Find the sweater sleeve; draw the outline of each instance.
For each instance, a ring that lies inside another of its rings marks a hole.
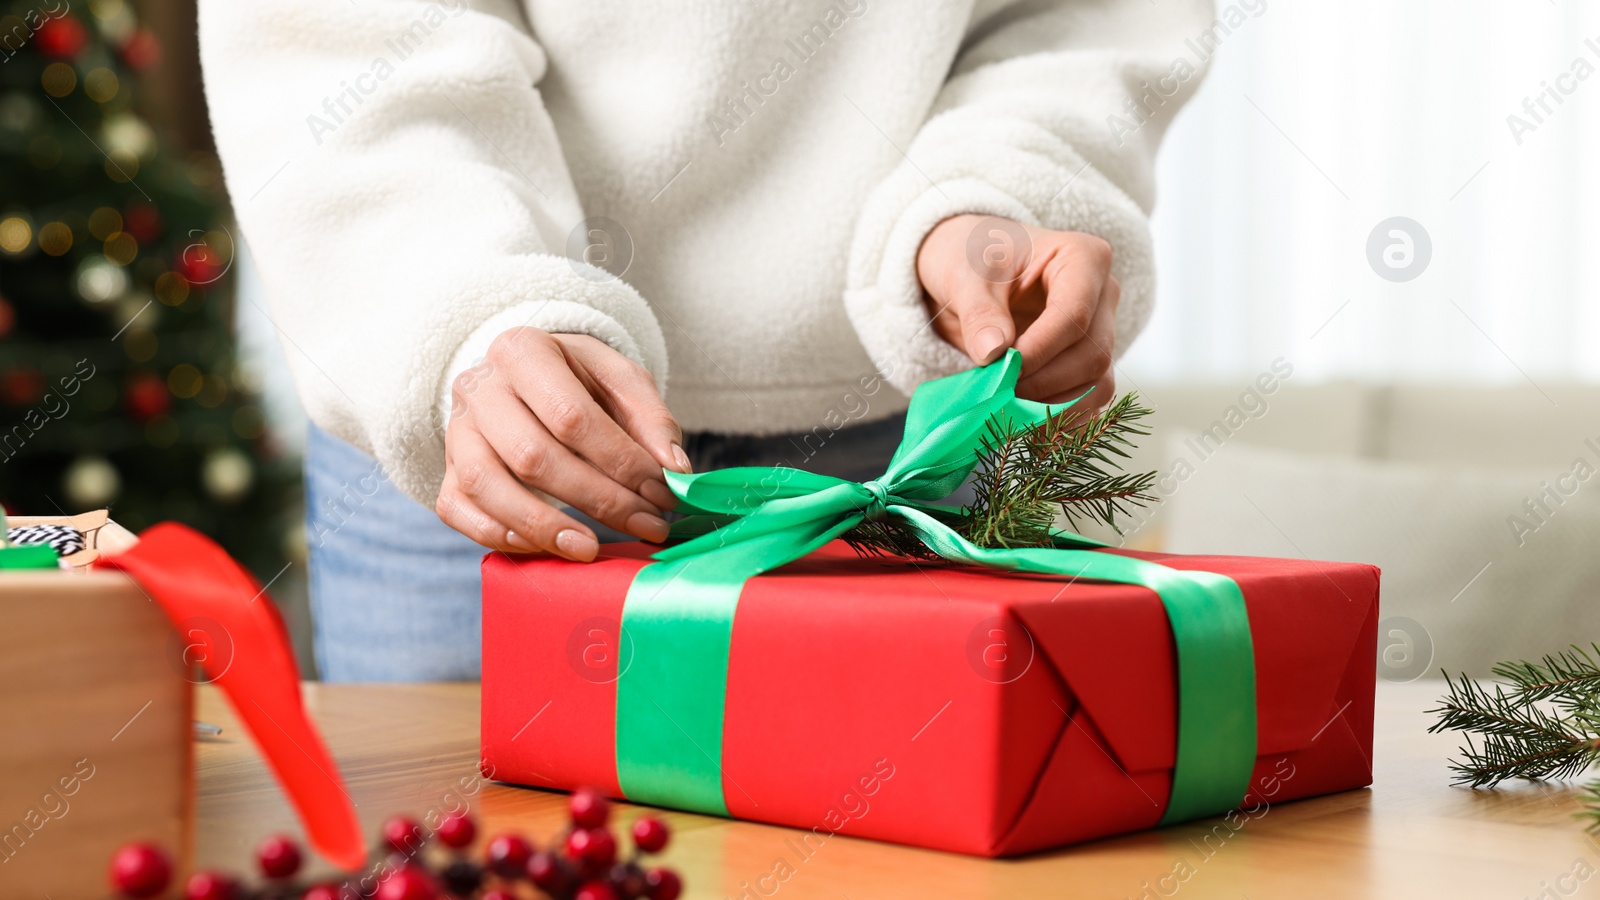
[[[323,0],[200,0],[200,37],[207,96],[218,149],[241,230],[262,275],[271,318],[285,346],[299,394],[316,424],[374,455],[399,488],[431,506],[442,482],[444,423],[440,406],[452,376],[500,330],[515,324],[594,336],[646,367],[664,386],[668,356],[659,326],[646,302],[627,284],[563,256],[570,234],[584,216],[554,128],[539,93],[547,59],[513,3],[505,0],[399,0],[356,4]]]
[[[872,193],[858,221],[852,245],[845,303],[867,352],[890,383],[906,394],[921,382],[971,367],[971,361],[932,330],[914,262],[924,237],[943,219],[960,214],[994,215],[1056,230],[1090,232],[1107,240],[1114,249],[1113,274],[1123,286],[1115,330],[1118,356],[1145,325],[1153,306],[1154,279],[1148,216],[1154,197],[1153,159],[1167,121],[1198,85],[1204,68],[1185,40],[1206,33],[1214,15],[1211,0],[1183,0],[1155,5],[1144,0],[979,1],[949,78],[905,152],[905,158]]]

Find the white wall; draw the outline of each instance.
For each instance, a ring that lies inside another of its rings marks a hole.
[[[1563,0],[1500,2],[1356,0],[1341,3],[1265,0],[1265,9],[1225,39],[1204,87],[1170,129],[1160,164],[1162,194],[1156,217],[1161,302],[1149,329],[1123,361],[1122,387],[1182,380],[1245,381],[1280,354],[1293,360],[1299,382],[1342,378],[1535,385],[1600,378],[1600,306],[1593,295],[1600,264],[1600,173],[1595,160],[1600,123],[1600,4]],[[1414,218],[1431,236],[1434,254],[1426,271],[1409,283],[1391,283],[1375,275],[1365,245],[1376,223],[1393,216]],[[1597,70],[1585,80],[1562,79],[1574,92],[1538,125],[1523,112],[1522,103],[1582,58]],[[1517,143],[1506,122],[1513,112],[1537,126]]]

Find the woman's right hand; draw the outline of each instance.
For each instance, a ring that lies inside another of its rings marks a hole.
[[[594,560],[599,548],[595,533],[530,490],[534,488],[583,512],[611,528],[657,543],[666,539],[669,529],[660,512],[676,503],[662,476],[662,467],[688,474],[690,462],[681,447],[682,431],[661,398],[650,373],[600,340],[584,335],[552,334],[525,326],[504,332],[492,344],[482,364],[464,372],[453,383],[453,406],[445,440],[446,468],[435,511],[444,522],[486,547],[511,552],[547,551],[576,561]]]

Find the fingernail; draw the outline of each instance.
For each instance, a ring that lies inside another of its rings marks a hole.
[[[508,530],[506,534],[506,543],[518,550],[524,552],[535,552],[538,548],[533,544],[515,532]]]
[[[645,540],[658,543],[665,541],[670,533],[670,528],[667,522],[660,517],[644,512],[636,512],[627,519],[627,531],[632,534]]]
[[[640,494],[648,501],[659,508],[669,510],[675,507],[678,501],[676,497],[664,482],[653,479],[648,479],[641,485]]]
[[[672,447],[672,456],[676,465],[675,470],[682,474],[692,474],[692,467],[689,458],[681,446],[674,444]]]
[[[598,552],[598,542],[594,537],[574,529],[565,529],[557,534],[555,541],[558,551],[572,560],[586,562],[592,560]]]
[[[979,331],[974,339],[973,352],[974,359],[981,363],[991,362],[996,355],[996,351],[1003,347],[1005,340],[1004,332],[996,326],[988,326]]]

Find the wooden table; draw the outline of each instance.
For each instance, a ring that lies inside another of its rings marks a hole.
[[[1433,897],[1561,898],[1599,893],[1600,846],[1571,815],[1579,806],[1576,785],[1521,784],[1491,792],[1449,786],[1446,761],[1458,744],[1456,735],[1427,735],[1425,710],[1442,694],[1442,682],[1424,681],[1407,685],[1379,684],[1375,784],[1371,789],[1274,806],[1207,857],[1195,847],[1210,827],[1204,822],[1127,836],[1018,860],[991,861],[843,837],[830,840],[771,896],[860,900],[882,897],[963,898],[1072,897],[1140,898]],[[342,768],[364,824],[373,830],[388,813],[447,811],[469,803],[489,832],[515,828],[543,841],[564,825],[565,795],[477,781],[478,689],[476,685],[365,686],[311,684],[306,698]],[[292,813],[217,693],[205,689],[198,705],[202,719],[224,725],[224,735],[199,747],[197,864],[235,869],[246,865],[255,841],[273,830],[297,831]],[[665,860],[685,876],[688,897],[761,896],[752,888],[784,851],[790,829],[681,813],[663,813],[676,832]],[[637,808],[622,807],[623,822],[637,814]]]

